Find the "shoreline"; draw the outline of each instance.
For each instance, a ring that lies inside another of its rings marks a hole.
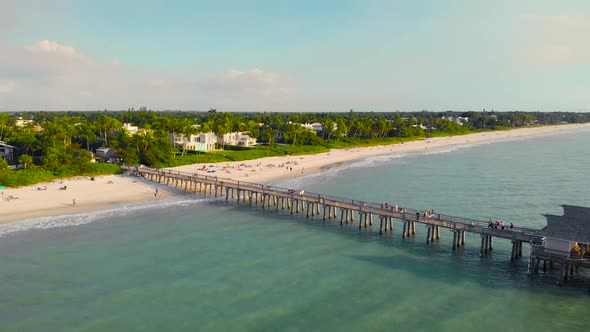
[[[369,157],[421,151],[435,151],[443,148],[473,144],[483,142],[492,142],[520,137],[535,136],[565,132],[569,130],[583,128],[590,128],[590,123],[522,128],[503,131],[494,131],[455,136],[437,137],[395,144],[341,149],[332,149],[328,152],[308,155],[269,157],[252,160],[217,163],[218,164],[203,163],[166,168],[165,169],[194,173],[201,175],[208,175],[235,180],[266,184],[271,181],[296,178],[300,176],[343,165]]]
[[[6,188],[0,192],[0,225],[37,218],[80,214],[116,208],[126,203],[135,203],[170,197],[178,194],[174,188],[161,185],[139,178],[133,178],[122,175],[97,176],[93,182],[87,177],[77,177],[16,188]],[[65,190],[59,188],[67,186]],[[154,195],[157,188],[158,194]]]
[[[514,129],[514,130],[479,133],[464,135],[439,137],[388,145],[340,149],[333,149],[328,152],[310,155],[294,156],[268,157],[259,159],[226,163],[185,165],[167,169],[263,184],[277,180],[295,178],[363,159],[368,157],[412,152],[437,150],[448,147],[467,145],[482,142],[490,142],[522,137],[538,136],[563,132],[575,129],[590,128],[590,123]],[[117,175],[97,176],[93,182],[87,177],[78,177],[60,180],[23,187],[0,190],[0,225],[36,218],[87,213],[109,209],[127,203],[137,203],[174,196],[182,195],[184,191],[139,178]],[[60,190],[62,186],[67,186],[67,190]]]

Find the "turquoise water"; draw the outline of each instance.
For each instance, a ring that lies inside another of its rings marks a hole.
[[[509,242],[497,241],[492,255],[482,260],[479,256],[479,238],[468,235],[466,249],[451,251],[449,232],[441,231],[441,241],[426,245],[424,228],[418,227],[416,238],[401,240],[399,222],[393,235],[379,236],[377,226],[367,230],[272,212],[231,205],[188,195],[151,207],[131,207],[106,213],[32,221],[19,228],[47,227],[14,232],[15,226],[0,227],[0,331],[386,331],[524,331],[581,330],[589,325],[587,285],[555,286],[553,277],[526,278],[526,258],[513,264],[509,260]],[[378,157],[326,170],[318,175],[279,182],[284,185],[367,201],[382,202],[487,220],[492,217],[528,227],[543,227],[543,213],[560,213],[559,204],[589,205],[590,178],[585,170],[590,162],[590,132],[579,130],[573,133],[529,138],[393,157]]]

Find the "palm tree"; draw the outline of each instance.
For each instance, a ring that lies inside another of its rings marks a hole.
[[[100,131],[101,135],[105,141],[105,145],[108,146],[108,133],[112,130],[121,127],[121,123],[116,119],[109,116],[107,116],[101,115],[97,120],[97,124],[101,130]]]
[[[55,146],[55,142],[63,137],[64,132],[62,127],[59,123],[55,122],[49,122],[47,121],[42,123],[43,133],[43,139],[46,143],[46,145]]]
[[[12,118],[9,114],[5,113],[0,113],[0,140],[3,140],[4,138],[4,134],[5,128],[7,128],[12,119]]]
[[[18,162],[24,165],[24,169],[26,169],[28,164],[30,164],[33,162],[33,158],[27,154],[23,154],[19,157]]]

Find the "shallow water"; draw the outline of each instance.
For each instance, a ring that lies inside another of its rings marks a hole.
[[[449,231],[441,231],[441,241],[426,245],[424,228],[418,226],[416,238],[401,240],[399,222],[393,235],[379,236],[377,226],[364,230],[330,221],[324,223],[293,216],[186,195],[155,207],[129,207],[105,213],[27,222],[15,233],[16,226],[0,227],[0,331],[120,330],[241,331],[375,331],[390,330],[413,331],[465,331],[580,330],[588,326],[588,287],[577,284],[557,288],[552,277],[526,278],[526,257],[515,263],[509,262],[509,241],[496,241],[493,253],[483,260],[479,256],[479,239],[469,234],[466,248],[452,252]],[[390,157],[377,157],[335,168],[294,180],[280,181],[281,185],[366,201],[381,202],[486,220],[491,217],[527,227],[543,227],[543,213],[561,213],[559,204],[589,205],[588,192],[590,179],[585,170],[590,160],[590,131],[578,131],[567,134],[559,134]]]

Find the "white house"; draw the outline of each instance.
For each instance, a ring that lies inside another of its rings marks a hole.
[[[469,119],[468,117],[454,117],[450,116],[448,117],[443,116],[442,119],[445,119],[456,123],[462,126],[466,123],[468,123]]]
[[[5,142],[1,141],[0,142],[0,157],[2,157],[7,161],[12,161],[14,158],[14,151],[15,147],[7,144]]]
[[[138,133],[139,129],[137,126],[133,126],[132,124],[128,123],[123,123],[123,128],[131,135]]]
[[[323,126],[322,124],[318,122],[313,122],[315,123],[305,123],[300,125],[303,127],[303,128],[311,130],[317,133],[318,132],[323,130]]]
[[[18,118],[15,123],[17,125],[15,126],[23,127],[27,125],[28,124],[33,122],[33,120],[31,120],[23,119],[22,117],[18,117]]]
[[[218,137],[218,143],[224,145],[233,145],[247,147],[251,146],[256,145],[257,140],[244,133],[240,132],[231,132],[233,133],[228,133]]]
[[[175,147],[181,147],[184,149],[194,151],[203,151],[201,152],[211,151],[215,150],[215,145],[218,139],[216,135],[212,132],[205,133],[201,133],[194,135],[186,136],[181,133],[169,133],[170,139]]]

